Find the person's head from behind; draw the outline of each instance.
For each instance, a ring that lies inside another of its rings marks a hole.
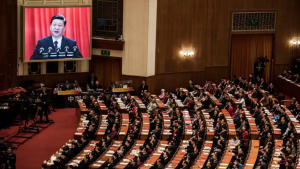
[[[162,164],[161,159],[158,159],[157,161],[157,165],[160,166]]]
[[[59,14],[60,15],[56,15],[52,17],[51,22],[50,29],[52,37],[57,38],[58,38],[62,37],[63,33],[64,33],[66,24],[66,20],[64,16]]]

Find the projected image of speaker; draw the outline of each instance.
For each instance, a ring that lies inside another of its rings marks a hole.
[[[90,59],[91,39],[91,6],[73,7],[32,7],[24,6],[24,62],[51,61],[65,59],[79,60]]]

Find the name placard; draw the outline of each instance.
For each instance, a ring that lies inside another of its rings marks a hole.
[[[78,94],[80,93],[76,90],[72,90],[68,91],[60,91],[59,90],[58,95],[69,95]]]
[[[126,88],[115,88],[114,87],[113,92],[129,92],[134,91],[133,88],[134,87],[130,87]]]

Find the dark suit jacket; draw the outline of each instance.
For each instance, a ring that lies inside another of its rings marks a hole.
[[[13,153],[9,154],[6,154],[6,158],[5,161],[9,161],[9,163],[8,163],[11,168],[12,169],[16,169],[16,155]],[[9,168],[8,167],[7,162],[5,167]]]
[[[140,93],[144,92],[144,90],[148,90],[148,85],[146,83],[143,87],[143,85],[140,85]]]
[[[269,87],[268,90],[269,94],[273,95],[277,93],[277,91],[275,87],[271,87],[273,88]]]
[[[94,86],[92,87],[91,86],[91,84],[92,80],[90,76],[88,79],[88,82],[91,88],[95,88],[93,87],[95,87],[95,84],[97,80],[98,80],[96,76],[94,76],[93,83]],[[100,84],[100,86],[101,86],[101,85]]]
[[[49,47],[52,47],[52,52],[56,52],[55,50],[54,43],[52,39],[52,36],[48,36],[48,37],[43,38],[39,40],[38,41],[35,49],[33,54],[30,59],[31,60],[42,60],[43,58],[39,53],[40,48],[44,47],[44,52],[42,53],[47,53]],[[70,52],[73,51],[73,47],[76,46],[78,47],[76,43],[77,42],[73,40],[62,36],[61,49],[60,51],[63,52],[65,51],[65,47],[67,46],[69,47],[68,51]],[[75,53],[73,58],[83,58],[78,48],[77,49]],[[52,58],[55,59],[64,59],[64,57],[60,57],[58,58]],[[48,59],[47,57],[46,59]]]
[[[278,128],[282,129],[281,130],[282,135],[284,132],[285,134],[285,132],[287,128],[287,124],[285,121],[284,123],[280,122],[278,125]]]

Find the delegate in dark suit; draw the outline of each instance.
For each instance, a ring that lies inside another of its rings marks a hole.
[[[39,53],[41,48],[45,48],[44,49],[43,53],[48,53],[48,48],[50,47],[52,48],[51,52],[56,52],[55,50],[54,43],[52,37],[53,36],[49,36],[38,40],[38,41],[35,49],[33,54],[30,59],[30,60],[34,60],[49,59],[47,58],[43,58],[41,54]],[[74,57],[72,58],[83,58],[76,44],[76,41],[63,36],[62,37],[60,51],[61,52],[65,52],[67,46],[69,52],[73,52],[75,47],[76,49],[74,53]],[[59,59],[63,59],[66,57],[59,57]]]
[[[140,93],[143,93],[145,91],[143,90],[148,90],[148,85],[146,84],[142,85],[144,84],[140,85]]]

